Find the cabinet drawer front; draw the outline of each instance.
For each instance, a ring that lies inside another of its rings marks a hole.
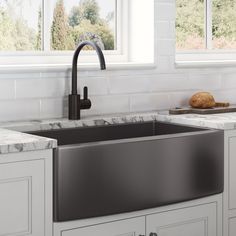
[[[185,235],[198,236],[217,236],[216,223],[216,203],[209,204],[193,207],[171,211],[161,213],[153,215],[147,217],[147,235],[152,232],[156,232],[158,236],[181,236]]]
[[[36,161],[30,161],[4,164],[0,164],[0,232],[0,236],[23,235],[40,236],[44,236],[44,160],[38,160]]]
[[[124,220],[102,224],[86,227],[71,230],[63,231],[61,235],[64,236],[134,236],[145,235],[145,217],[140,217],[136,218]]]

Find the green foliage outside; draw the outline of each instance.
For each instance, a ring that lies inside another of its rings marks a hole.
[[[22,18],[18,17],[14,19],[10,16],[10,8],[6,10],[7,9],[0,8],[0,50],[3,51],[27,50],[35,50],[37,49],[36,44],[36,35],[35,31],[27,26],[27,22]]]
[[[102,49],[108,50],[112,50],[115,48],[114,41],[114,34],[108,23],[114,19],[114,12],[109,13],[106,19],[101,18],[100,13],[100,9],[97,0],[78,0],[78,5],[74,6],[68,16],[65,10],[64,0],[57,0],[53,14],[53,19],[51,29],[51,50],[74,50],[79,43],[84,40],[92,40],[98,43]],[[21,9],[21,6],[26,3],[21,0],[3,0],[5,4],[4,7],[0,5],[0,51],[27,51],[42,50],[42,11],[41,6],[38,10],[37,17],[37,25],[36,29],[31,28],[28,23],[20,13],[16,14],[16,9]]]
[[[67,16],[63,0],[57,0],[53,15],[53,20],[51,30],[51,48],[54,50],[74,50],[78,43],[84,40],[93,40],[99,44],[104,50],[111,50],[115,48],[114,42],[115,42],[113,31],[108,23],[114,19],[114,12],[110,12],[105,19],[101,18],[99,6],[97,0],[78,0],[78,4],[73,7]],[[23,0],[4,0],[6,7],[0,7],[0,50],[5,51],[42,50],[42,11],[39,7],[38,14],[38,25],[36,30],[29,27],[26,20],[22,17],[16,15],[14,11],[16,6],[23,4]],[[176,39],[177,49],[205,49],[205,43],[204,0],[176,0],[177,11],[176,14]],[[236,0],[212,0],[213,4],[212,8],[213,12],[213,25],[212,29],[213,37],[213,48],[222,49],[236,49]]]
[[[234,0],[213,0],[213,46],[216,48],[236,49],[236,1]]]
[[[81,0],[78,6],[74,6],[71,11],[68,17],[63,9],[64,9],[64,5],[63,0],[58,0],[57,6],[59,3],[60,7],[56,6],[54,10],[54,16],[52,28],[51,30],[52,34],[52,49],[57,50],[74,50],[79,43],[84,40],[92,40],[99,44],[102,49],[109,50],[114,50],[114,35],[107,21],[101,18],[99,12],[100,11],[99,6],[96,0]]]
[[[81,0],[78,6],[75,6],[73,7],[69,17],[69,21],[71,26],[75,26],[78,25],[85,19],[89,20],[92,25],[99,23],[100,19],[99,12],[100,11],[98,3],[97,4],[96,0]]]
[[[37,50],[41,50],[42,46],[42,11],[40,6],[38,13],[38,23],[37,27],[38,26],[36,38],[36,48]]]
[[[205,10],[204,5],[204,0],[176,0],[176,4],[177,8],[176,13],[176,45],[177,49],[205,49],[205,31],[204,12]],[[236,4],[235,0],[213,0],[212,12],[213,22],[212,32],[213,36],[213,48],[220,49],[229,49],[233,48],[236,49]]]
[[[196,49],[203,48],[204,46],[204,2],[201,0],[177,0],[176,3],[177,10],[176,15],[176,38],[177,48],[180,49]]]
[[[73,47],[73,43],[72,38],[70,32],[69,26],[66,15],[63,0],[58,0],[55,7],[54,12],[52,25],[51,30],[51,45],[52,49],[57,50],[68,50],[72,48]]]

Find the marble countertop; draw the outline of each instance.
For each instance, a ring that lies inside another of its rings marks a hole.
[[[0,122],[0,128],[2,128],[22,132],[26,132],[44,130],[50,130],[66,128],[72,128],[92,126],[110,125],[115,124],[130,123],[134,123],[154,120],[172,123],[186,125],[226,130],[231,129],[236,129],[236,113],[226,113],[210,115],[187,114],[181,115],[169,115],[168,111],[149,111],[151,112],[128,113],[114,114],[98,116],[91,116],[83,117],[79,120],[73,121],[66,118],[56,119],[40,120],[36,120],[20,122]]]
[[[27,134],[20,132],[10,130],[6,129],[0,129],[0,154],[14,153],[19,152],[31,151],[47,149],[55,148],[57,145],[57,141],[53,139],[46,138]]]
[[[236,112],[230,113],[213,114],[209,115],[190,114],[174,115],[169,115],[168,111],[160,114],[158,120],[173,123],[200,127],[216,129],[225,130],[231,130],[236,129]]]
[[[84,117],[80,120],[74,121],[69,120],[66,118],[60,119],[40,120],[36,120],[20,122],[0,122],[0,154],[46,149],[55,148],[57,145],[57,141],[52,139],[26,134],[21,132],[26,132],[44,130],[49,130],[67,128],[71,128],[91,126],[112,125],[112,124],[133,123],[156,120],[157,121],[162,121],[177,124],[188,125],[202,127],[225,130],[229,130],[236,129],[236,113],[226,113],[210,115],[185,114],[183,115],[171,115],[166,111],[153,111],[149,112],[115,114],[98,116],[92,116]]]
[[[97,126],[117,124],[128,123],[132,123],[148,121],[157,120],[159,115],[159,112],[146,112],[142,113],[131,113],[111,114],[99,116],[92,116],[82,117],[81,120],[69,120],[66,118],[57,119],[39,120],[35,120],[23,122],[4,122],[0,123],[0,128],[4,128],[21,132],[26,132],[44,130],[50,130],[68,128],[74,128],[92,126]]]

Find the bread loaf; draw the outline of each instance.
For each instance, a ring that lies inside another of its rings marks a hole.
[[[195,94],[194,94],[191,98],[189,102],[190,106],[192,106],[194,108],[199,108],[203,109],[210,108],[214,107],[216,104],[214,98],[210,93],[206,92],[199,92]]]

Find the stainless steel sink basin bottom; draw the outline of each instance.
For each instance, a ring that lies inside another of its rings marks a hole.
[[[223,178],[224,158],[223,135],[222,131],[203,129],[158,122],[144,122],[142,123],[111,125],[96,127],[90,127],[33,132],[34,134],[58,139],[59,145],[54,154],[54,221],[58,222],[128,212],[161,206],[199,198],[223,192]]]

